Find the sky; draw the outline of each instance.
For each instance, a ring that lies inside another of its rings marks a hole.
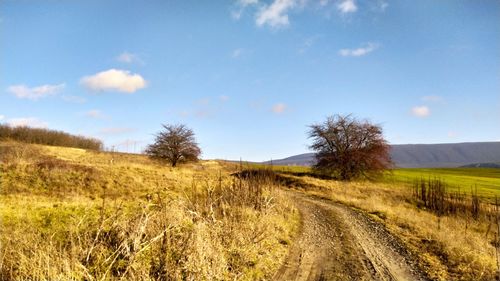
[[[108,148],[137,153],[153,141],[162,124],[184,124],[193,129],[205,159],[264,161],[309,152],[308,125],[321,122],[332,114],[348,114],[381,125],[387,140],[392,144],[500,141],[500,1],[426,0],[220,0],[202,1],[136,0],[0,0],[0,122],[16,126],[24,125],[54,129],[101,139]]]

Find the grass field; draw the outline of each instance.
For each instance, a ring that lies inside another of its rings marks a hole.
[[[298,225],[299,217],[293,206],[272,183],[256,180],[238,180],[230,175],[232,167],[213,161],[205,161],[173,168],[155,162],[142,155],[97,152],[83,149],[29,145],[12,142],[0,143],[0,280],[255,280],[270,279],[284,258],[293,234]]]
[[[467,216],[460,216],[448,215],[440,216],[424,208],[419,207],[412,194],[411,187],[404,182],[379,182],[359,181],[345,182],[321,179],[305,175],[298,176],[290,174],[283,174],[295,182],[296,188],[318,196],[323,197],[351,206],[372,215],[374,219],[384,224],[390,231],[401,239],[407,248],[420,257],[422,266],[433,280],[495,280],[497,255],[495,246],[498,242],[498,230],[495,223],[488,217],[483,216],[479,219],[475,220]]]
[[[472,188],[477,190],[478,196],[492,200],[496,196],[500,197],[500,169],[492,168],[400,168],[394,169],[384,175],[382,182],[392,183],[400,187],[410,186],[416,179],[439,179],[446,183],[450,191],[455,191],[459,190],[470,195]],[[253,168],[264,168],[271,169],[276,172],[295,174],[304,174],[311,173],[311,168],[302,166],[273,166],[257,164],[246,164]]]
[[[450,191],[456,191],[460,189],[460,191],[470,194],[471,190],[477,188],[477,192],[479,196],[490,199],[494,198],[496,196],[500,197],[500,169],[490,168],[407,168],[405,169],[395,169],[386,175],[384,180],[389,182],[407,184],[405,183],[411,184],[414,180],[419,179],[435,178],[444,181],[447,185]]]
[[[269,280],[284,258],[299,223],[299,216],[293,205],[273,182],[238,181],[230,175],[240,169],[257,168],[271,169],[282,176],[280,180],[303,190],[307,190],[363,210],[380,220],[408,246],[421,256],[432,277],[437,280],[491,280],[495,271],[495,248],[498,232],[489,219],[474,220],[458,216],[439,216],[417,206],[411,192],[411,183],[414,179],[436,177],[446,182],[450,187],[468,191],[473,186],[477,186],[479,194],[490,197],[500,194],[500,169],[395,169],[379,182],[358,181],[348,182],[320,179],[311,175],[309,167],[225,163],[214,161],[203,161],[173,169],[153,161],[142,155],[97,152],[82,149],[29,145],[12,142],[0,143],[0,280]]]

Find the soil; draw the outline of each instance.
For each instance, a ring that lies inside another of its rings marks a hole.
[[[324,280],[428,280],[426,274],[418,268],[418,263],[416,259],[404,246],[398,238],[389,233],[383,225],[362,212],[342,204],[308,195],[298,191],[288,190],[288,194],[292,199],[301,214],[302,222],[299,234],[291,247],[289,255],[285,262],[275,275],[275,280],[305,280],[309,281]]]

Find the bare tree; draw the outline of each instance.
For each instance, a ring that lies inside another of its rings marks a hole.
[[[389,153],[389,146],[383,136],[382,128],[367,121],[360,121],[350,115],[336,115],[328,117],[323,123],[310,125],[309,138],[313,138],[313,144],[309,147],[316,152],[316,162],[313,168],[322,173],[332,175],[342,180],[349,180],[354,178],[363,176],[370,177],[377,175],[392,165]]]
[[[178,164],[191,161],[197,161],[201,153],[201,151],[196,142],[194,132],[183,124],[175,125],[170,125],[162,125],[164,130],[160,132],[156,135],[155,142],[147,147],[145,151],[150,157],[166,161],[174,167]]]

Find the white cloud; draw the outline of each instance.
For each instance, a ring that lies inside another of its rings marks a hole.
[[[354,0],[343,0],[338,3],[337,8],[342,14],[353,13],[357,11],[357,6]]]
[[[128,133],[135,131],[136,130],[132,128],[118,127],[112,127],[108,128],[104,128],[99,131],[100,134],[105,135],[117,135],[121,134]]]
[[[253,5],[258,3],[258,0],[238,0],[238,3],[242,6],[247,7],[245,6]]]
[[[274,0],[274,2],[270,5],[265,6],[260,9],[256,16],[256,24],[259,26],[268,25],[274,28],[284,27],[289,25],[289,21],[287,12],[295,6],[295,0]]]
[[[449,138],[453,138],[457,137],[458,134],[454,131],[449,131],[447,134],[447,135]]]
[[[412,114],[417,117],[422,118],[428,117],[430,114],[431,113],[429,107],[427,106],[416,106],[411,109]]]
[[[365,44],[361,47],[353,49],[343,49],[339,50],[339,55],[346,57],[358,57],[366,55],[372,52],[378,48],[380,44],[370,42]]]
[[[2,120],[6,117],[4,115],[0,115],[0,120]]]
[[[14,127],[24,127],[22,126],[37,128],[46,128],[48,127],[48,123],[33,117],[28,117],[26,118],[15,118],[9,119],[7,120],[7,124]]]
[[[128,71],[124,70],[112,69],[108,69],[110,70],[100,72],[94,75],[81,78],[80,83],[90,90],[97,91],[115,91],[127,93],[133,93],[140,89],[145,88],[147,84],[147,82],[141,75],[137,74],[132,74]]]
[[[275,104],[272,108],[272,111],[277,114],[280,114],[285,112],[287,108],[287,105],[283,103],[277,103],[279,104]]]
[[[143,64],[144,62],[139,56],[139,55],[127,52],[128,51],[126,51],[117,56],[116,59],[117,61],[125,63],[138,63]]]
[[[30,88],[25,85],[13,85],[7,88],[7,91],[13,94],[17,97],[22,99],[23,98],[34,100],[37,100],[44,97],[55,95],[59,93],[64,89],[65,85],[64,83],[56,85],[43,85],[36,87]]]
[[[103,114],[100,110],[92,109],[94,110],[90,110],[84,113],[85,116],[88,117],[96,119],[100,119],[105,117],[104,116]]]

